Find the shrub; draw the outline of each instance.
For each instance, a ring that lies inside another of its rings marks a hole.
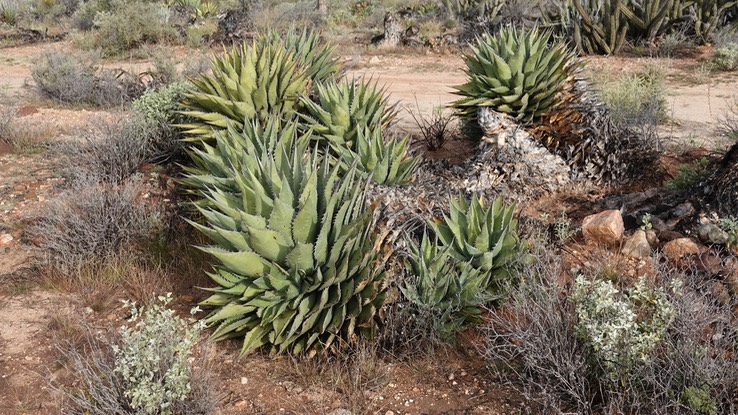
[[[150,239],[161,227],[159,220],[161,216],[156,208],[144,205],[140,200],[142,185],[140,179],[134,177],[124,181],[117,185],[101,184],[97,177],[80,177],[58,196],[48,201],[45,214],[29,231],[38,238],[40,248],[46,254],[50,267],[68,275],[86,262],[105,258],[117,254],[122,248],[129,248],[132,244]]]
[[[15,26],[18,22],[21,10],[21,6],[18,0],[2,0],[0,3],[0,22],[11,26]]]
[[[606,82],[600,86],[600,97],[608,106],[614,122],[620,126],[633,128],[637,130],[649,130],[666,119],[667,108],[665,82],[665,77],[662,71],[654,66],[650,66],[634,74],[625,74],[619,77],[613,82]]]
[[[665,183],[665,187],[668,189],[680,189],[684,190],[692,188],[701,182],[711,172],[709,168],[710,163],[706,156],[692,163],[680,166],[679,171],[677,176]]]
[[[714,56],[710,61],[715,68],[724,71],[733,71],[738,69],[738,43],[730,43],[724,46],[714,49]]]
[[[423,142],[429,151],[434,151],[442,148],[445,143],[450,139],[455,138],[459,132],[455,130],[454,117],[450,114],[444,114],[442,107],[434,108],[430,116],[425,117],[420,114],[410,113],[419,130]]]
[[[580,274],[576,279],[570,299],[575,305],[578,333],[591,349],[600,366],[604,368],[612,381],[617,383],[630,376],[635,365],[648,362],[661,341],[674,318],[674,309],[662,290],[647,287],[643,278],[627,291],[621,293],[610,281],[595,280],[590,281]]]
[[[71,179],[82,178],[93,178],[103,183],[117,184],[122,182],[138,171],[139,167],[153,157],[155,140],[151,138],[153,133],[158,126],[145,120],[133,119],[114,122],[102,121],[96,124],[90,132],[84,136],[84,141],[67,141],[54,144],[52,149],[61,156],[61,171],[64,176]]]
[[[659,269],[657,278],[658,284],[615,290],[610,283],[596,280],[576,282],[580,293],[576,293],[559,283],[562,273],[561,258],[546,252],[538,252],[538,262],[522,271],[519,285],[512,290],[509,302],[503,310],[491,313],[485,353],[490,360],[503,366],[499,373],[521,386],[521,391],[536,407],[537,412],[692,414],[697,413],[734,413],[738,383],[738,358],[730,352],[738,340],[738,329],[731,323],[734,301],[722,305],[705,295],[701,287],[706,282],[694,276],[675,274],[673,270]]]
[[[106,55],[116,55],[145,44],[160,43],[175,39],[177,35],[173,27],[169,24],[170,12],[166,6],[156,2],[149,2],[141,0],[130,1],[116,0],[111,0],[111,11],[98,11],[95,15],[93,23],[95,30],[95,45],[103,50]]]
[[[174,315],[174,311],[166,307],[171,300],[171,294],[159,298],[160,303],[156,303],[146,308],[139,308],[133,303],[125,303],[131,312],[131,326],[122,326],[112,344],[89,343],[87,350],[59,348],[68,361],[67,365],[81,385],[79,390],[60,389],[65,399],[63,413],[74,415],[128,414],[133,415],[189,415],[212,413],[216,407],[212,389],[208,385],[207,373],[203,369],[195,370],[190,360],[195,358],[194,354],[202,326]]]
[[[78,54],[54,49],[45,51],[39,58],[34,61],[31,70],[32,77],[43,94],[53,99],[64,103],[93,105],[105,107],[120,105],[131,101],[142,94],[145,88],[138,78],[132,76],[124,71],[101,71],[95,66],[96,58],[88,54]]]
[[[180,103],[187,92],[192,90],[192,84],[187,81],[178,81],[155,90],[150,90],[134,101],[132,105],[134,116],[133,124],[140,122],[148,127],[148,131],[143,131],[149,138],[149,161],[156,161],[160,159],[169,157],[177,153],[181,147],[180,135],[176,125],[185,123],[189,120],[180,113]]]

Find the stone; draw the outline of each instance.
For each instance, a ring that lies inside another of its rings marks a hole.
[[[730,293],[723,283],[716,281],[710,281],[708,287],[710,294],[717,300],[719,304],[724,306],[730,302],[731,298]]]
[[[684,235],[678,232],[669,230],[665,230],[658,233],[658,238],[662,241],[666,242],[671,241],[676,239],[680,239],[684,238]]]
[[[650,246],[653,247],[657,246],[659,242],[659,238],[657,236],[656,232],[653,230],[649,230],[645,232],[647,240]]]
[[[734,295],[738,296],[738,272],[732,272],[732,273],[726,276],[725,280],[726,284],[729,289],[733,294]]]
[[[582,223],[582,230],[585,240],[589,243],[612,245],[618,244],[623,236],[624,226],[621,214],[619,210],[609,210],[585,217]]]
[[[728,239],[728,234],[715,224],[708,223],[700,226],[697,231],[698,236],[701,242],[709,244],[719,244],[721,245],[727,243]]]
[[[666,243],[663,247],[663,252],[666,257],[671,260],[677,262],[689,255],[699,254],[701,250],[700,246],[691,239],[689,238],[677,238]]]
[[[343,408],[338,408],[328,413],[328,415],[353,415],[353,414],[350,410]]]
[[[7,234],[1,234],[0,237],[0,246],[6,246],[10,244],[13,240],[14,239],[12,235],[5,233]]]
[[[701,254],[695,259],[694,264],[697,269],[705,272],[710,275],[717,275],[722,274],[724,269],[722,259],[718,256],[707,252]]]
[[[624,255],[635,258],[644,258],[650,256],[651,252],[651,246],[647,238],[646,232],[642,230],[637,230],[631,237],[627,239],[621,251]]]

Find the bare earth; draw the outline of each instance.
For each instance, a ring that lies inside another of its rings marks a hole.
[[[0,363],[0,414],[46,414],[56,412],[56,402],[47,385],[59,370],[52,349],[54,332],[49,322],[60,313],[93,321],[110,320],[115,325],[122,324],[114,309],[101,316],[88,316],[85,303],[57,291],[40,287],[26,275],[32,247],[23,234],[23,221],[31,218],[55,191],[54,186],[58,181],[43,154],[5,154],[0,148],[0,283]],[[489,372],[467,356],[446,356],[433,361],[386,365],[382,370],[386,377],[360,398],[368,406],[357,409],[380,414],[458,413],[477,414],[519,414],[521,400],[490,380]],[[215,345],[219,370],[216,377],[223,414],[270,413],[329,413],[346,405],[335,391],[296,380],[289,361],[259,355],[239,360],[234,342]],[[649,62],[663,67],[667,72],[671,121],[660,131],[663,137],[710,147],[719,144],[715,126],[738,94],[736,75],[720,74],[702,83],[691,81],[707,51],[701,55],[684,59],[592,58],[591,67],[608,67],[613,76]],[[349,76],[374,78],[405,110],[401,115],[401,127],[409,131],[415,128],[409,112],[427,114],[438,107],[445,107],[455,99],[452,86],[465,82],[462,56],[447,54],[388,54],[363,57],[349,72]],[[31,61],[46,48],[61,48],[69,45],[58,43],[0,49],[0,93],[27,109],[23,119],[26,125],[42,125],[55,140],[78,136],[98,117],[116,116],[103,111],[63,108],[41,97],[34,88],[30,72]],[[147,62],[112,62],[110,66],[143,67]],[[11,235],[11,240],[2,242],[1,235]]]

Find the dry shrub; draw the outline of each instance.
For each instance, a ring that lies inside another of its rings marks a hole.
[[[69,141],[56,143],[52,148],[60,157],[60,163],[59,167],[63,176],[73,180],[89,181],[92,177],[102,183],[118,184],[126,180],[138,171],[140,167],[150,159],[153,151],[153,141],[151,135],[156,131],[151,122],[140,122],[136,119],[114,122],[99,121],[84,137],[83,142]]]
[[[36,224],[32,226],[30,233],[35,236],[42,251],[47,257],[49,267],[68,275],[87,262],[109,258],[135,243],[149,239],[160,231],[162,213],[155,207],[144,204],[140,199],[142,184],[139,178],[133,177],[115,185],[101,183],[95,176],[88,176],[79,178],[56,198],[49,200],[45,213]]]
[[[571,288],[556,284],[562,270],[560,258],[549,252],[539,252],[537,264],[528,268],[520,275],[520,285],[514,290],[506,307],[499,311],[492,312],[487,331],[488,342],[483,351],[501,377],[510,381],[531,403],[530,413],[574,413],[727,414],[735,413],[738,396],[738,357],[734,353],[738,340],[738,329],[732,309],[737,301],[722,305],[702,290],[706,282],[692,275],[676,274],[673,270],[661,269],[656,279],[674,312],[674,317],[661,339],[654,340],[652,351],[637,364],[624,367],[614,381],[610,375],[613,361],[604,360],[582,334],[577,309],[570,296]]]
[[[371,403],[371,393],[382,389],[389,381],[390,366],[383,362],[379,356],[376,343],[357,343],[340,354],[327,357],[291,357],[286,366],[276,374],[278,378],[294,382],[307,389],[311,389],[331,392],[326,398],[333,400],[332,396],[338,396],[343,406],[353,413],[366,413]],[[304,411],[304,407],[295,407],[296,412]]]
[[[421,114],[409,111],[420,132],[422,142],[425,143],[426,148],[430,151],[441,149],[448,140],[458,137],[459,133],[456,128],[453,114],[443,113],[443,108],[435,108],[430,115],[426,117]]]
[[[97,57],[92,54],[75,53],[57,49],[51,49],[43,52],[33,63],[31,70],[32,76],[43,95],[60,102],[78,105],[83,104],[104,107],[111,107],[130,102],[145,92],[145,87],[138,77],[134,76],[123,70],[102,70],[96,66]]]

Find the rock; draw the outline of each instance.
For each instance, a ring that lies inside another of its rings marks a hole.
[[[728,290],[722,282],[716,281],[709,281],[708,289],[712,296],[717,300],[719,304],[724,306],[730,302],[731,298],[730,294]]]
[[[664,256],[671,260],[677,262],[689,255],[698,254],[702,250],[699,245],[689,238],[677,238],[666,243],[663,247]]]
[[[684,235],[678,232],[669,230],[665,230],[658,233],[658,238],[662,241],[666,242],[678,239],[680,239],[684,238]]]
[[[590,243],[611,245],[618,244],[623,236],[624,226],[621,214],[619,210],[609,210],[596,214],[585,217],[582,224],[582,230],[585,240]]]
[[[347,409],[343,408],[338,408],[328,413],[328,415],[353,415],[351,411]]]
[[[719,244],[721,245],[727,243],[728,239],[728,234],[722,230],[719,226],[714,224],[709,223],[700,226],[697,231],[699,238],[703,243],[712,244]]]
[[[9,245],[12,240],[14,239],[12,235],[5,233],[7,234],[1,234],[0,237],[0,246],[5,246]]]
[[[368,63],[373,65],[375,64],[379,64],[381,61],[379,57],[377,56],[373,56],[369,59]]]
[[[642,258],[650,256],[651,252],[651,247],[647,238],[646,232],[642,230],[637,230],[625,243],[622,250],[622,253],[627,256],[637,258]]]
[[[645,232],[646,236],[648,242],[651,247],[657,246],[658,242],[659,244],[659,239],[656,234],[657,233],[653,230],[649,230]]]
[[[718,256],[710,253],[702,253],[695,259],[694,264],[696,269],[703,271],[710,275],[717,275],[722,274],[724,270],[723,263],[722,259]]]
[[[726,276],[725,280],[726,284],[729,289],[734,295],[738,296],[738,272],[732,272],[732,273],[727,276]]]

